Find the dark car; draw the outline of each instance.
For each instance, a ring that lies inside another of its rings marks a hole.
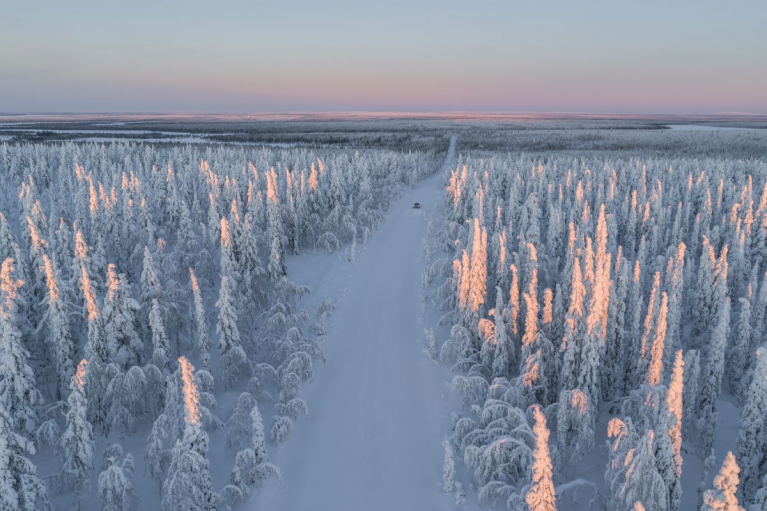
[[[420,204],[417,202],[413,204],[413,208],[415,209],[419,209],[420,208]]]

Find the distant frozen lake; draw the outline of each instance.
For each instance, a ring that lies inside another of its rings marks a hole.
[[[665,126],[673,130],[696,130],[700,131],[723,130],[733,130],[752,129],[756,129],[758,128],[736,127],[726,127],[705,125],[693,124],[673,124]]]

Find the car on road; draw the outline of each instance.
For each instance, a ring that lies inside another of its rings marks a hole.
[[[419,209],[420,208],[420,204],[417,202],[416,201],[413,205],[414,210],[415,209]]]

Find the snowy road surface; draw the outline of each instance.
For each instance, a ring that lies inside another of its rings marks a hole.
[[[441,178],[443,168],[453,162],[454,139],[441,170],[414,189],[406,190],[366,246],[358,246],[357,263],[351,264],[335,256],[305,256],[312,268],[301,268],[303,255],[294,259],[297,272],[291,276],[298,284],[309,284],[315,299],[339,295],[326,343],[327,363],[318,367],[316,380],[304,394],[311,414],[307,420],[300,420],[285,445],[271,449],[273,461],[281,468],[284,487],[268,483],[252,505],[257,509],[303,511],[443,510],[454,498],[441,492],[442,451],[441,442],[449,427],[449,407],[443,373],[423,355],[423,326],[420,321],[420,284],[423,265],[422,242],[427,232],[427,218],[436,213],[443,198]],[[419,211],[411,207],[416,200],[422,205]]]

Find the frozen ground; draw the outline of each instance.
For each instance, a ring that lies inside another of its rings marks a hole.
[[[443,199],[440,171],[414,189],[406,191],[367,245],[358,247],[356,263],[346,263],[338,255],[298,257],[291,260],[289,271],[297,283],[310,285],[316,301],[328,297],[337,298],[337,307],[325,345],[328,363],[318,369],[317,381],[310,385],[304,397],[310,406],[310,418],[297,426],[290,441],[273,452],[272,459],[281,469],[285,487],[270,482],[258,498],[258,508],[277,511],[309,509],[341,511],[372,510],[423,510],[447,508],[453,498],[441,492],[442,451],[441,440],[449,431],[449,405],[443,370],[424,357],[419,295],[422,266],[422,243],[427,231],[427,217],[436,212]],[[453,144],[444,165],[452,163]],[[422,204],[419,211],[411,207],[416,200]]]

